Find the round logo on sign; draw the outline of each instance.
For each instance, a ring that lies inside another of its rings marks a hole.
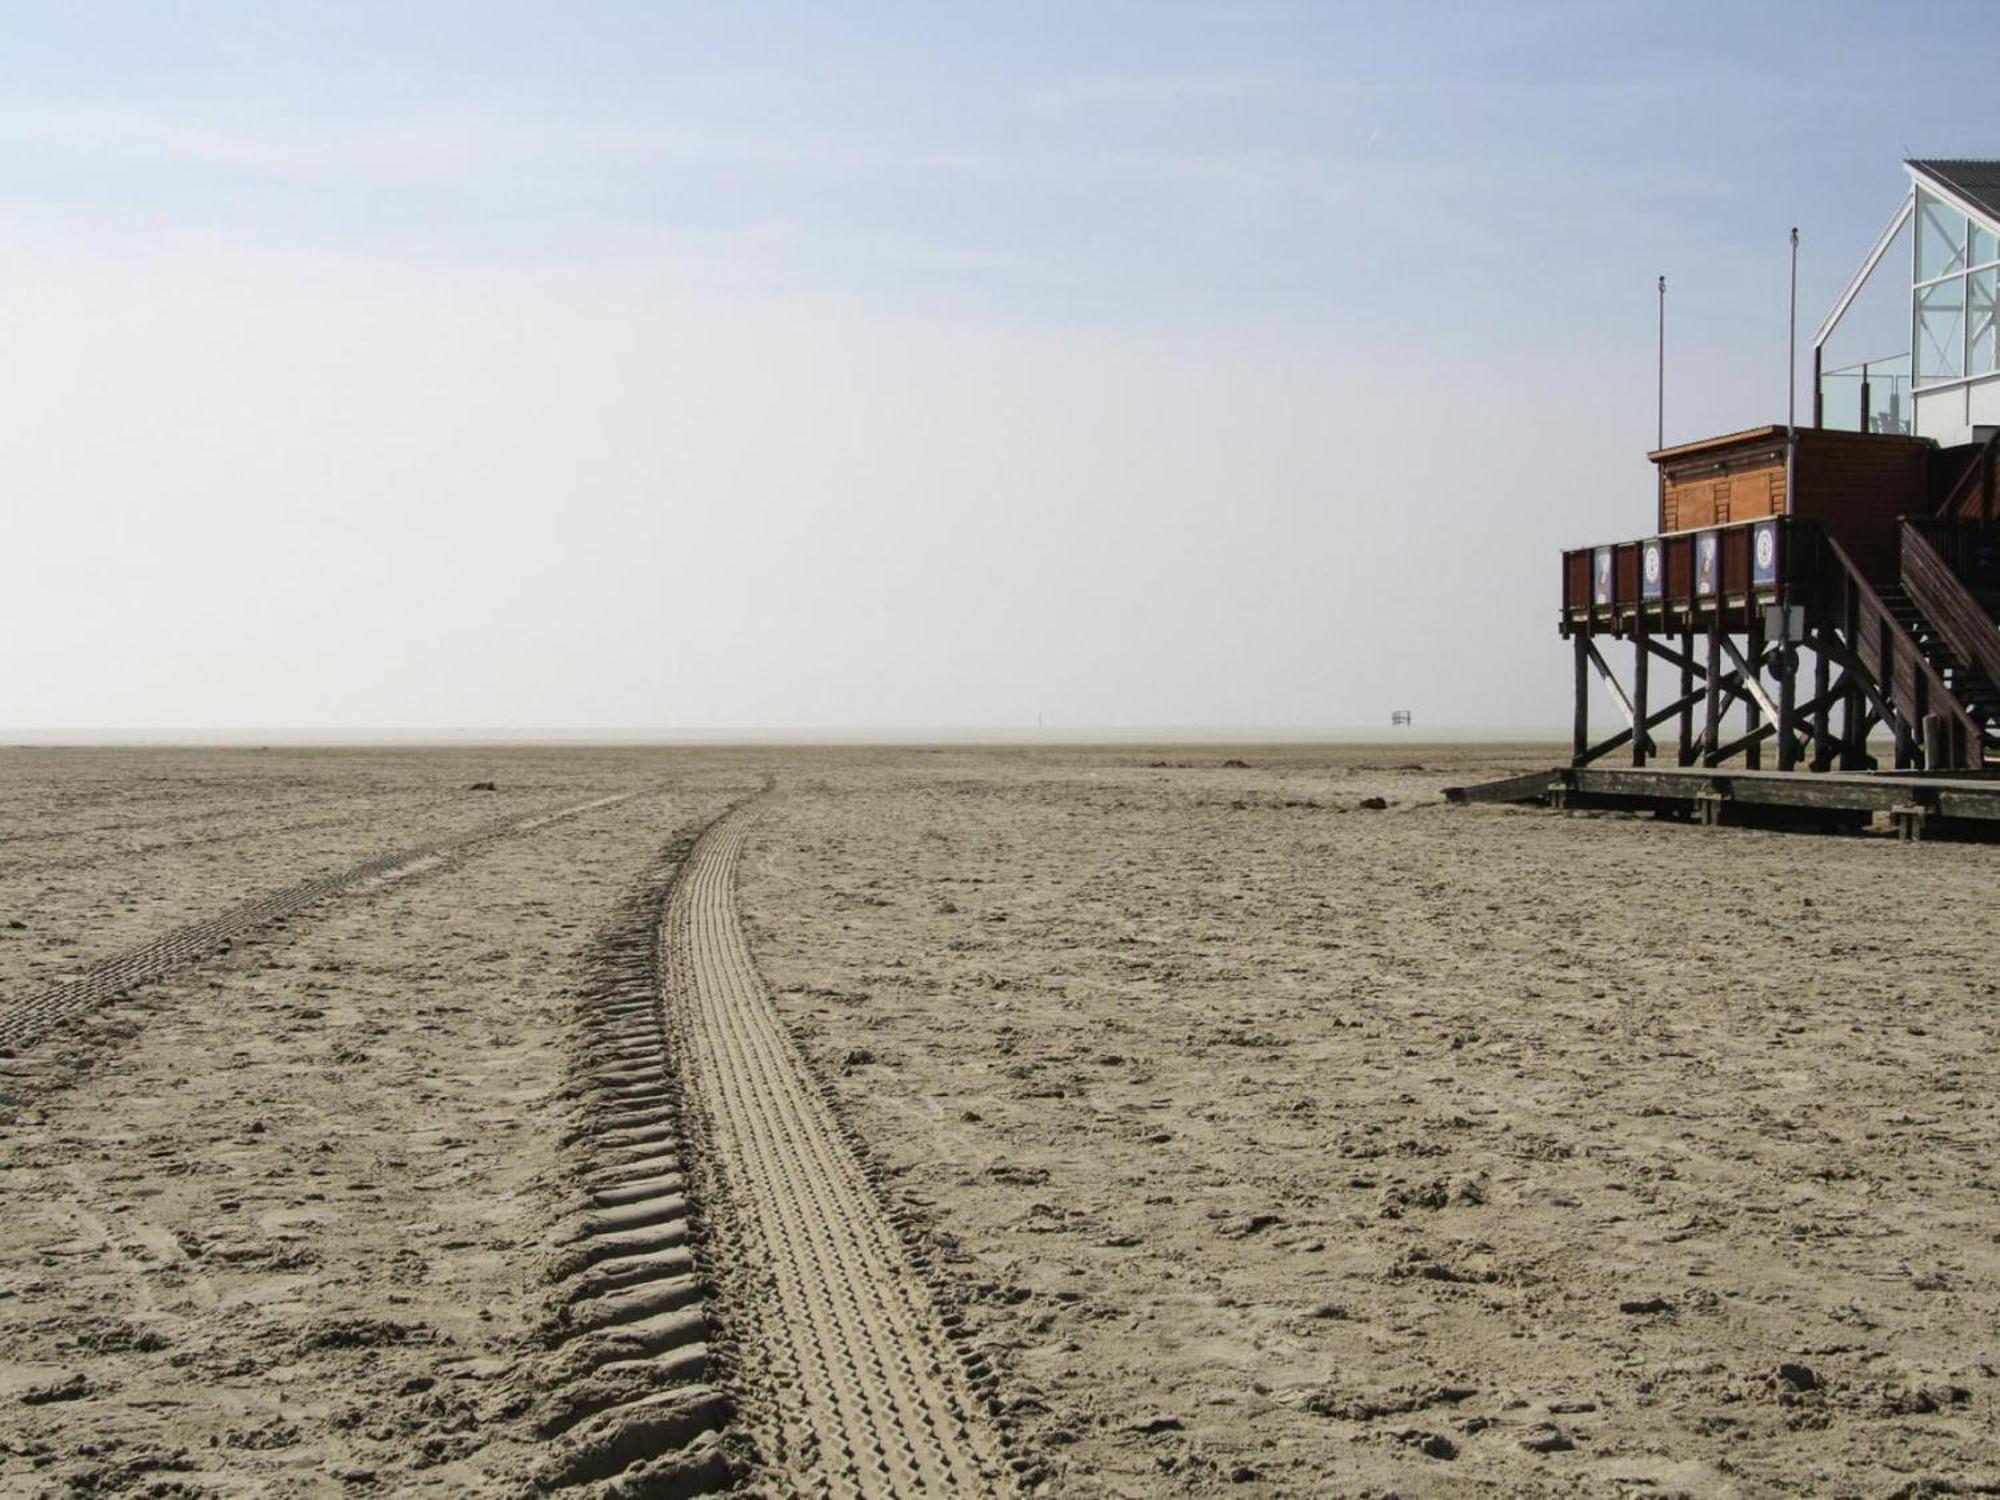
[[[1644,562],[1645,576],[1649,582],[1657,582],[1660,575],[1660,555],[1658,547],[1648,546],[1644,552]]]
[[[1774,561],[1775,538],[1773,531],[1766,529],[1760,529],[1756,532],[1754,542],[1756,562],[1760,569],[1768,569]]]

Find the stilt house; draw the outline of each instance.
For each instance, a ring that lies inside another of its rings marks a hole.
[[[1568,550],[1563,556],[1561,630],[1574,646],[1574,765],[1627,755],[1633,765],[1868,771],[1888,756],[1897,770],[1966,771],[2000,760],[2000,538],[1996,528],[1996,439],[2000,439],[2000,161],[1910,160],[1902,203],[1813,341],[1814,388],[1809,424],[1761,426],[1656,450],[1658,511],[1655,535]],[[1593,674],[1606,684],[1624,722],[1608,737],[1592,740],[1588,708]],[[1836,365],[1833,352],[1866,324],[1868,338],[1902,341]],[[1621,680],[1607,657],[1616,642],[1630,646],[1630,666]]]

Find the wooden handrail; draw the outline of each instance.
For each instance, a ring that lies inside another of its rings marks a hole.
[[[1978,669],[1991,682],[2000,684],[2000,629],[1944,557],[1940,555],[1922,530],[1906,522],[1901,528],[1901,576],[1903,588],[1932,625],[1961,658]]]
[[[1853,651],[1879,685],[1898,719],[1899,761],[1923,744],[1923,719],[1930,714],[1938,715],[1946,730],[1949,768],[1980,767],[1984,762],[1981,728],[1950,691],[1940,675],[1924,657],[1917,642],[1891,612],[1836,539],[1820,528],[1814,528],[1827,558],[1836,565],[1845,600],[1821,600],[1822,607],[1834,607],[1850,624]]]

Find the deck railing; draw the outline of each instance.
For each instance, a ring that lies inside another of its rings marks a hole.
[[[1982,731],[1911,635],[1842,546],[1813,520],[1785,516],[1564,552],[1562,628],[1565,634],[1652,637],[1671,632],[1747,632],[1757,641],[1804,643],[1852,665],[1854,683],[1895,738],[1897,766],[1978,767],[1984,759]]]
[[[1789,517],[1767,517],[1693,532],[1675,533],[1639,540],[1564,551],[1562,610],[1566,623],[1613,631],[1642,614],[1656,618],[1679,612],[1758,606],[1777,602],[1787,583],[1787,556],[1794,546],[1793,534],[1803,523]]]

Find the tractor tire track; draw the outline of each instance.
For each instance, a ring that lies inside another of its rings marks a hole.
[[[253,821],[219,831],[200,832],[144,843],[137,838],[121,847],[94,847],[79,851],[24,851],[0,841],[0,876],[29,877],[162,856],[171,857],[220,845],[352,826],[361,819],[393,819],[405,826],[430,821],[433,815],[450,813],[454,804],[447,800],[435,800],[403,806],[380,801],[372,806],[353,806],[329,813],[322,802],[313,818],[285,822]],[[212,822],[222,822],[222,818],[206,814]]]
[[[1014,1492],[999,1438],[987,1420],[990,1384],[964,1361],[950,1329],[956,1324],[912,1257],[753,968],[736,907],[735,876],[754,810],[746,805],[718,819],[698,841],[673,886],[664,927],[667,996],[695,1138],[697,1178],[711,1223],[725,1300],[739,1324],[731,1334],[740,1417],[756,1441],[773,1493],[830,1497],[902,1496],[917,1493],[995,1497]]]
[[[0,1054],[13,1053],[137,986],[156,980],[218,952],[238,937],[291,916],[326,897],[374,882],[434,871],[492,841],[628,800],[639,793],[631,791],[526,816],[497,820],[471,830],[377,856],[352,867],[243,902],[215,916],[176,929],[93,967],[76,977],[44,987],[0,1009]]]
[[[572,1070],[577,1122],[568,1139],[578,1191],[572,1210],[558,1228],[548,1274],[556,1288],[540,1339],[548,1352],[534,1363],[528,1423],[532,1438],[554,1445],[528,1478],[526,1494],[587,1494],[599,1497],[696,1497],[732,1490],[747,1466],[743,1444],[732,1428],[733,1403],[720,1372],[701,1219],[688,1195],[679,1088],[662,1007],[659,938],[669,888],[696,838],[692,831],[677,840],[637,884],[599,941],[577,1015]]]

